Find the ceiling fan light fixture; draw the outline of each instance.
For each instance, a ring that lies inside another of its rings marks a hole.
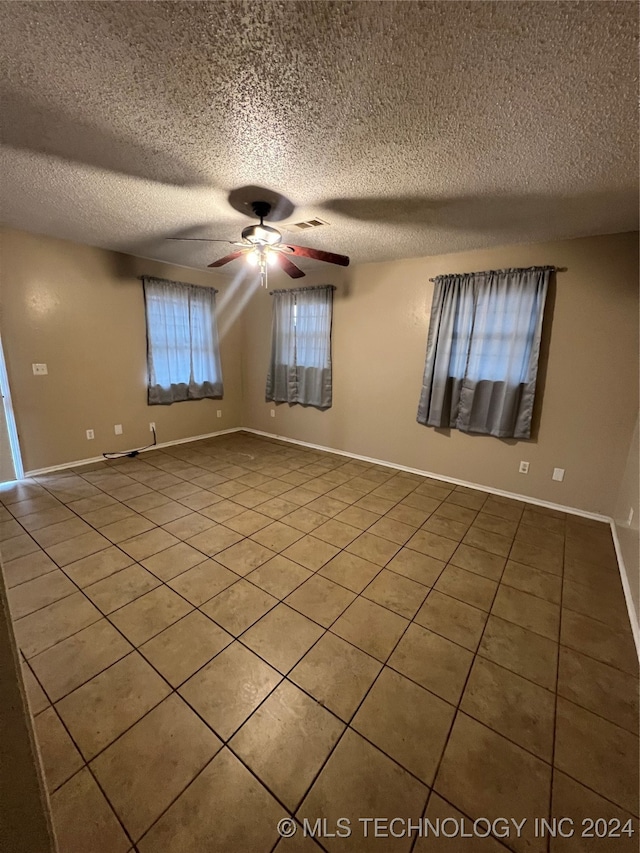
[[[256,244],[275,245],[281,241],[281,233],[272,227],[261,224],[249,226],[242,231],[242,237],[249,242]]]

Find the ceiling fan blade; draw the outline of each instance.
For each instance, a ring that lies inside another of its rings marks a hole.
[[[222,242],[231,244],[235,245],[233,241],[224,239],[202,238],[176,237],[168,237],[164,239],[175,241],[187,241],[210,242]]]
[[[293,254],[299,257],[305,257],[343,266],[349,266],[350,260],[348,256],[323,251],[317,249],[289,244],[286,244],[286,247],[291,250]]]
[[[286,256],[279,251],[276,251],[275,254],[279,265],[290,277],[295,278],[305,277],[305,273]]]
[[[213,268],[222,266],[231,261],[247,253],[248,249],[244,249],[239,251],[233,252],[219,259],[208,265],[209,268]]]

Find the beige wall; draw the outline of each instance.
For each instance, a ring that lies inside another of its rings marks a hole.
[[[252,298],[244,314],[245,349],[243,420],[245,426],[598,513],[613,514],[638,409],[638,234],[631,233],[534,245],[520,245],[453,255],[354,266],[345,270],[326,266],[303,284],[335,283],[336,287],[333,330],[334,406],[325,412],[299,406],[277,405],[275,419],[268,414],[274,406],[263,401],[269,349],[271,297],[262,290]],[[530,441],[515,441],[430,429],[416,422],[433,285],[427,280],[437,274],[550,263],[568,269],[560,273],[548,303],[545,332],[548,339],[541,370],[537,435]],[[551,481],[553,467],[566,468],[565,482]],[[517,473],[520,459],[531,462],[528,476]]]
[[[225,299],[228,283],[213,273],[181,268],[22,232],[2,231],[0,243],[0,325],[25,472],[101,455],[105,451],[132,449],[150,442],[149,421],[155,421],[160,443],[241,425],[241,321],[233,314],[233,302]],[[225,400],[188,401],[167,406],[148,406],[146,400],[146,335],[142,284],[136,277],[143,273],[217,287]],[[31,363],[47,363],[47,376],[33,376]],[[123,435],[114,435],[114,424],[123,424]],[[95,429],[95,440],[86,440],[86,429]],[[216,418],[217,409],[222,409],[222,418]]]
[[[638,421],[636,420],[635,430],[629,446],[627,460],[618,497],[614,518],[619,542],[630,587],[637,622],[640,615],[640,556],[639,551],[640,523],[640,500],[639,495],[640,485],[639,443],[640,439]],[[633,509],[633,518],[629,524],[629,511]]]

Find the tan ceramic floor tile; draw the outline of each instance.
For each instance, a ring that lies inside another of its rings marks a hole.
[[[235,641],[185,683],[179,690],[180,694],[224,740],[229,738],[282,679],[281,674],[239,643]]]
[[[278,603],[278,599],[243,579],[241,579],[214,597],[200,608],[205,613],[234,636],[238,636]]]
[[[260,513],[266,515],[275,520],[281,519],[285,516],[297,510],[297,505],[292,502],[288,501],[284,498],[277,497],[273,497],[260,505]]]
[[[342,551],[320,569],[318,574],[341,585],[359,594],[375,576],[381,571],[381,567],[365,560],[357,555]]]
[[[307,489],[299,488],[291,492],[287,492],[287,499],[295,502],[299,500],[301,506],[305,504],[307,509],[321,514],[327,518],[331,518],[343,511],[350,505],[348,502],[326,495],[319,497]]]
[[[445,503],[450,503],[479,511],[485,503],[487,496],[477,491],[455,488],[445,500]]]
[[[535,544],[525,543],[519,540],[515,540],[509,555],[511,559],[526,565],[557,575],[561,575],[562,571],[563,559],[562,552],[554,552],[546,549]]]
[[[182,617],[193,608],[181,597],[165,586],[160,586],[109,615],[110,621],[136,646],[140,645]]]
[[[197,607],[237,581],[239,576],[214,560],[208,559],[168,581],[168,586],[192,604]]]
[[[21,666],[24,684],[28,702],[29,709],[34,716],[49,707],[50,703],[46,695],[26,662],[21,661]]]
[[[243,507],[229,500],[219,500],[219,501],[202,509],[199,513],[219,523],[223,523],[229,519],[239,515],[246,510]]]
[[[539,546],[558,555],[562,555],[564,550],[565,540],[564,534],[560,534],[547,530],[542,529],[538,526],[533,526],[521,521],[516,533],[515,538],[516,542]]]
[[[458,542],[462,540],[469,528],[469,524],[448,518],[447,516],[441,515],[437,511],[421,526],[423,530],[440,535]]]
[[[208,556],[212,556],[226,549],[242,540],[243,536],[237,532],[233,531],[222,525],[218,524],[217,526],[211,528],[188,539],[187,543]]]
[[[252,539],[256,542],[270,549],[274,552],[278,552],[282,551],[301,538],[304,534],[300,531],[282,522],[276,521],[260,530],[252,535]]]
[[[461,710],[548,762],[551,762],[553,745],[555,705],[555,697],[553,693],[485,659],[478,657],[473,666],[460,704]]]
[[[235,498],[236,502],[249,509],[257,507],[270,498],[269,494],[258,489],[249,488],[238,494]]]
[[[497,583],[489,579],[452,565],[448,565],[438,579],[434,588],[439,591],[488,612],[491,607],[497,588]]]
[[[55,702],[81,685],[132,651],[132,647],[106,619],[103,618],[29,660],[33,670],[50,697]]]
[[[133,559],[115,546],[111,546],[103,550],[65,566],[64,571],[79,587],[84,588],[105,578],[124,568],[133,564]]]
[[[564,774],[554,770],[551,817],[559,819],[570,817],[576,830],[570,838],[550,838],[550,853],[603,853],[609,848],[617,853],[637,853],[639,825],[638,820]],[[633,831],[631,835],[620,832],[619,837],[609,840],[598,838],[594,831],[591,838],[586,837],[582,829],[589,830],[596,815],[606,821],[606,827],[627,826]]]
[[[199,511],[211,506],[221,501],[220,497],[205,489],[198,489],[198,490],[178,499],[180,503],[195,511]]]
[[[352,727],[428,785],[432,784],[435,774],[455,712],[452,706],[390,669],[385,667],[352,721]]]
[[[283,681],[234,736],[230,742],[230,747],[278,797],[292,812],[297,807],[310,784],[345,728],[342,722],[291,683]]]
[[[481,637],[487,618],[486,612],[435,590],[432,590],[417,614],[414,618],[415,622],[424,627],[475,652]]]
[[[429,591],[425,586],[396,573],[385,569],[381,571],[363,592],[362,596],[391,610],[408,619],[412,619],[419,609]]]
[[[479,512],[471,527],[478,528],[513,539],[515,535],[518,525],[516,521],[506,519],[495,516],[485,512]]]
[[[138,653],[134,651],[58,702],[56,708],[87,761],[93,757],[159,702],[170,692],[170,688]]]
[[[57,569],[56,565],[44,551],[39,550],[3,564],[3,571],[7,587],[9,589],[15,586],[42,576]]]
[[[562,579],[549,573],[508,560],[502,579],[502,583],[556,604],[560,604],[561,596]]]
[[[318,527],[313,532],[313,536],[339,548],[344,548],[361,534],[361,529],[334,518],[327,521]]]
[[[411,679],[452,704],[457,704],[463,689],[474,656],[467,650],[443,637],[412,623],[389,659],[389,666]]]
[[[564,534],[565,528],[565,522],[564,518],[556,518],[539,512],[537,507],[530,506],[525,508],[521,519],[523,523],[559,534]]]
[[[450,539],[420,528],[407,543],[407,547],[412,550],[425,554],[438,560],[445,561],[449,560],[457,546],[456,542]]]
[[[250,851],[254,853],[269,853],[278,839],[276,824],[286,813],[278,803],[228,750],[223,749],[142,839],[138,846],[140,853],[153,853],[175,851],[182,853],[201,853],[208,849],[219,851]],[[251,803],[251,820],[246,820],[247,806]]]
[[[508,586],[500,585],[491,610],[491,614],[512,622],[557,642],[559,631],[560,608],[556,605]]]
[[[398,520],[385,516],[370,527],[368,532],[373,535],[386,539],[399,545],[403,545],[415,534],[415,528]]]
[[[34,531],[69,519],[74,517],[73,513],[68,509],[62,505],[57,505],[40,511],[25,515],[20,518],[20,523],[25,530],[30,531]],[[24,532],[18,528],[17,533]]]
[[[436,512],[439,516],[448,518],[453,520],[470,525],[474,520],[478,514],[476,510],[464,507],[451,503],[444,503],[434,506],[431,512]]]
[[[328,631],[309,651],[290,673],[288,678],[316,698],[320,704],[332,711],[347,723],[380,671],[381,663]]]
[[[171,500],[153,508],[140,511],[142,515],[157,525],[166,525],[187,516],[191,514],[189,510],[183,504]],[[200,530],[194,530],[191,535],[193,535]]]
[[[437,793],[432,792],[426,812],[425,817],[434,827],[445,827],[438,835],[424,833],[417,840],[412,853],[507,853],[507,848],[491,837],[481,837],[480,833],[475,836],[471,830],[472,822],[456,809],[444,800]],[[456,833],[454,837],[447,837],[446,833],[455,828]]]
[[[139,650],[145,657],[168,681],[175,688],[211,659],[234,639],[200,612],[194,611],[176,622],[141,646]]]
[[[361,508],[379,515],[383,515],[393,508],[396,503],[396,501],[374,496],[368,494],[356,501],[352,506],[356,508]]]
[[[502,498],[498,496],[489,495],[482,509],[482,511],[501,518],[514,521],[520,521],[523,511],[524,505],[519,502]]]
[[[314,575],[295,590],[286,598],[286,604],[318,623],[327,628],[332,624],[355,598],[355,594],[341,586],[323,577]]]
[[[162,702],[111,745],[91,763],[91,767],[129,833],[137,841],[179,793],[186,787],[222,746],[221,741],[177,695],[173,694]]]
[[[245,539],[240,542],[221,552],[216,555],[216,560],[220,563],[233,571],[238,575],[245,576],[255,569],[275,556],[274,551],[249,539]]]
[[[51,796],[51,813],[59,850],[68,853],[124,853],[130,849],[130,843],[121,826],[94,780],[88,769],[83,769]]]
[[[203,562],[204,554],[184,542],[180,542],[142,561],[143,566],[159,578],[166,582],[172,579],[191,568]]]
[[[181,540],[185,540],[212,527],[217,523],[215,521],[197,512],[193,512],[163,525],[163,529],[170,533]]]
[[[242,635],[242,642],[276,669],[285,674],[294,666],[323,633],[323,628],[284,604],[280,604],[270,611]]]
[[[339,521],[361,530],[365,530],[368,528],[380,518],[378,513],[371,512],[355,505],[351,505],[334,517],[336,521]]]
[[[298,820],[307,819],[313,824],[317,818],[326,818],[328,826],[335,826],[339,817],[350,819],[353,831],[349,838],[324,838],[323,845],[332,853],[388,853],[392,851],[408,853],[413,843],[413,838],[389,839],[376,838],[371,831],[367,839],[363,837],[360,818],[371,816],[391,818],[401,815],[421,815],[427,798],[428,789],[394,762],[356,733],[349,729],[342,738],[304,800],[297,813]]]
[[[81,593],[77,592],[20,619],[15,621],[14,628],[17,644],[27,658],[32,657],[100,619],[102,615]]]
[[[136,513],[131,509],[123,504],[119,503],[113,503],[111,505],[83,514],[83,519],[93,527],[99,529],[127,518],[136,517]]]
[[[334,546],[308,535],[293,544],[283,552],[284,556],[312,571],[316,571],[323,566],[338,553],[339,549]]]
[[[114,543],[118,543],[131,538],[146,531],[150,530],[155,526],[154,523],[140,515],[136,515],[113,523],[101,528],[101,533]]]
[[[117,572],[102,580],[85,588],[85,593],[104,614],[108,614],[130,602],[159,585],[160,581],[153,575],[140,566],[135,564]]]
[[[386,539],[374,535],[368,532],[363,533],[348,546],[346,550],[351,553],[380,566],[385,566],[394,556],[400,549],[399,545]]]
[[[561,646],[560,651],[558,679],[558,694],[637,735],[639,714],[638,687],[638,679],[612,667],[570,649]]]
[[[427,521],[430,515],[428,511],[422,510],[408,506],[401,503],[394,506],[386,513],[386,517],[400,522],[409,526],[415,530]]]
[[[326,522],[327,516],[312,510],[307,507],[300,507],[282,518],[282,522],[305,533],[310,532]]]
[[[26,555],[35,553],[40,551],[38,544],[27,534],[23,534],[4,541],[0,547],[0,553],[3,559],[3,562],[8,563]]]
[[[638,737],[619,727],[560,697],[557,704],[557,729],[554,762],[556,767],[625,810],[638,815]]]
[[[250,509],[246,509],[242,514],[235,515],[226,521],[224,525],[243,536],[249,536],[268,526],[272,523],[272,519],[268,516],[263,514],[258,511]]]
[[[336,622],[332,627],[332,632],[351,643],[382,662],[386,660],[408,625],[408,621],[402,617],[382,607],[375,603],[362,598],[357,598]]]
[[[485,817],[491,820],[500,817],[528,818],[521,838],[512,837],[509,842],[518,853],[545,853],[548,840],[534,835],[534,817],[544,816],[548,812],[551,781],[551,769],[549,765],[459,711],[434,784],[435,790],[471,818]]]
[[[621,584],[604,586],[598,589],[585,584],[577,583],[565,577],[562,583],[562,607],[568,609],[605,623],[614,628],[619,628],[628,621],[628,611]]]
[[[34,718],[34,728],[49,793],[57,789],[84,765],[84,761],[65,729],[54,709],[49,707]]]
[[[110,547],[110,542],[97,532],[92,531],[87,533],[49,547],[46,550],[49,556],[61,567],[65,567],[69,564],[95,553]]]
[[[609,626],[583,615],[563,608],[561,627],[561,643],[598,660],[622,670],[635,677],[638,672],[638,661],[630,630],[618,631]]]
[[[11,589],[8,594],[11,615],[14,620],[38,610],[75,592],[77,588],[66,576],[62,571],[56,570],[21,584]]]
[[[538,684],[551,690],[555,690],[556,680],[558,647],[556,642],[511,622],[491,615],[487,622],[478,653],[483,656]]]
[[[311,572],[281,555],[277,555],[256,569],[247,576],[250,581],[277,598],[282,599],[311,576]]]
[[[138,561],[143,560],[178,543],[179,540],[161,528],[156,528],[119,543],[119,547],[128,554]]]
[[[427,555],[407,548],[402,548],[387,564],[386,568],[412,580],[416,581],[427,587],[431,587],[435,583],[445,567],[445,563]]]
[[[463,540],[464,544],[504,557],[508,556],[512,546],[513,539],[494,532],[488,531],[476,526],[472,526],[465,535]]]
[[[76,537],[87,533],[91,531],[91,527],[85,522],[75,516],[70,519],[42,528],[32,531],[33,539],[43,548],[48,550],[50,547]],[[22,533],[22,528],[15,522],[7,522],[6,524],[14,525],[16,529],[12,535],[16,536]]]

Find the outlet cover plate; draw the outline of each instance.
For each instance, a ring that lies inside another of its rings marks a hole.
[[[563,481],[565,473],[565,469],[559,468],[554,468],[553,470],[552,479],[555,481]]]

